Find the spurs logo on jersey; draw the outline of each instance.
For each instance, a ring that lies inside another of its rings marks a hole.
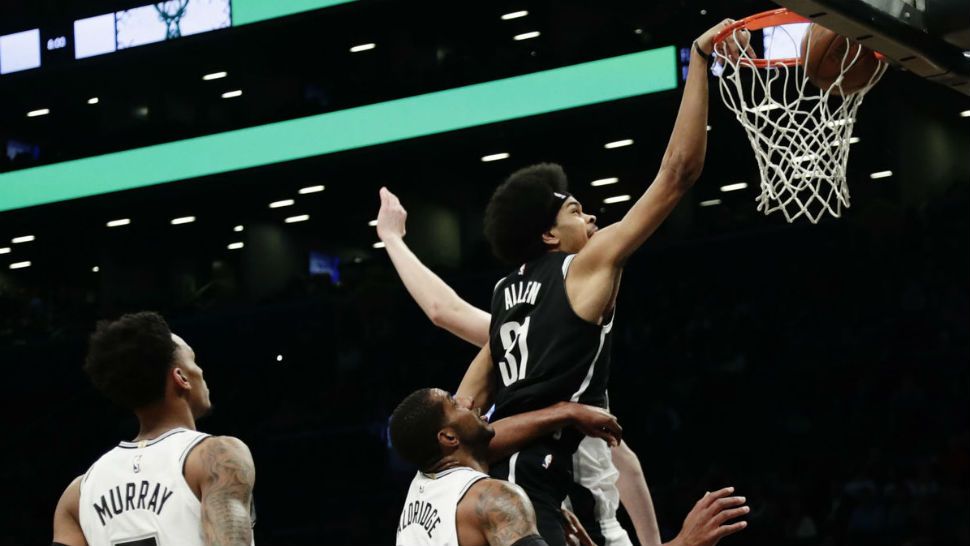
[[[399,546],[458,546],[456,519],[457,505],[468,490],[476,482],[489,476],[466,467],[458,467],[434,474],[417,473],[410,485],[407,498],[399,520],[396,543]]]
[[[135,543],[156,546],[202,546],[200,502],[184,479],[183,468],[185,459],[192,448],[209,435],[177,427],[151,441],[138,443],[122,442],[95,462],[82,479],[80,489],[79,518],[82,530],[89,546],[110,546],[128,543]]]

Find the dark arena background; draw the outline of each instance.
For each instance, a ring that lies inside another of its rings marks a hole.
[[[538,0],[473,2],[339,1],[188,0],[185,21],[145,14],[147,0],[5,0],[0,5],[0,362],[3,371],[0,545],[50,544],[53,508],[65,486],[111,446],[138,433],[135,419],[97,394],[80,369],[96,321],[136,310],[159,310],[195,350],[211,390],[215,413],[198,424],[203,431],[237,436],[250,446],[257,466],[255,541],[261,545],[390,545],[413,468],[394,456],[386,432],[389,414],[405,394],[424,386],[454,389],[477,350],[431,324],[405,291],[369,222],[376,218],[381,185],[397,193],[409,213],[407,244],[464,298],[487,308],[493,284],[508,272],[491,254],[482,234],[483,209],[493,188],[515,169],[543,160],[563,164],[575,196],[606,225],[619,220],[656,174],[680,101],[687,48],[697,36],[725,17],[738,18],[779,6],[759,1],[594,2]],[[687,511],[702,492],[733,484],[752,507],[748,528],[723,545],[970,546],[970,96],[892,67],[860,106],[848,167],[851,207],[815,225],[755,211],[759,172],[744,131],[723,104],[711,75],[708,151],[703,175],[666,223],[628,263],[618,301],[610,400],[650,485],[664,541],[676,535]]]

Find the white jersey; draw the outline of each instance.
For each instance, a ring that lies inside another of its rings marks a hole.
[[[466,467],[458,467],[434,474],[417,473],[410,486],[405,504],[400,517],[396,541],[397,546],[458,546],[457,527],[456,523],[457,505],[473,484],[490,476]]]
[[[96,461],[81,480],[80,487],[79,518],[84,536],[89,546],[203,546],[201,527],[201,503],[185,480],[183,472],[184,461],[191,449],[209,435],[183,428],[174,428],[152,440],[135,443],[123,442]]]

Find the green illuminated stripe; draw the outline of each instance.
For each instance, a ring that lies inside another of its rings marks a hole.
[[[233,26],[238,26],[299,13],[351,2],[357,0],[232,0],[232,12]]]
[[[677,88],[675,47],[662,48],[505,79],[292,120],[0,174],[0,211],[210,175],[326,154],[493,123]]]

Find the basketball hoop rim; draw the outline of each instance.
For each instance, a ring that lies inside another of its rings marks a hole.
[[[719,44],[723,43],[725,39],[736,31],[742,29],[750,31],[761,30],[765,28],[787,24],[812,22],[807,18],[784,8],[780,8],[755,14],[736,21],[718,33],[712,40],[716,51]],[[802,64],[801,58],[797,57],[775,59],[742,59],[738,64],[742,66],[761,68],[783,65],[791,67]]]
[[[786,8],[780,8],[755,14],[739,20],[720,31],[713,39],[714,48],[739,29],[751,31],[761,30],[765,28],[788,24],[801,23],[813,23],[810,19],[796,13]],[[803,60],[799,57],[791,57],[776,59],[754,59],[744,58],[739,61],[737,65],[755,68],[767,68],[784,65],[790,67],[801,65]],[[873,52],[880,61],[884,61],[884,56],[878,52]]]

